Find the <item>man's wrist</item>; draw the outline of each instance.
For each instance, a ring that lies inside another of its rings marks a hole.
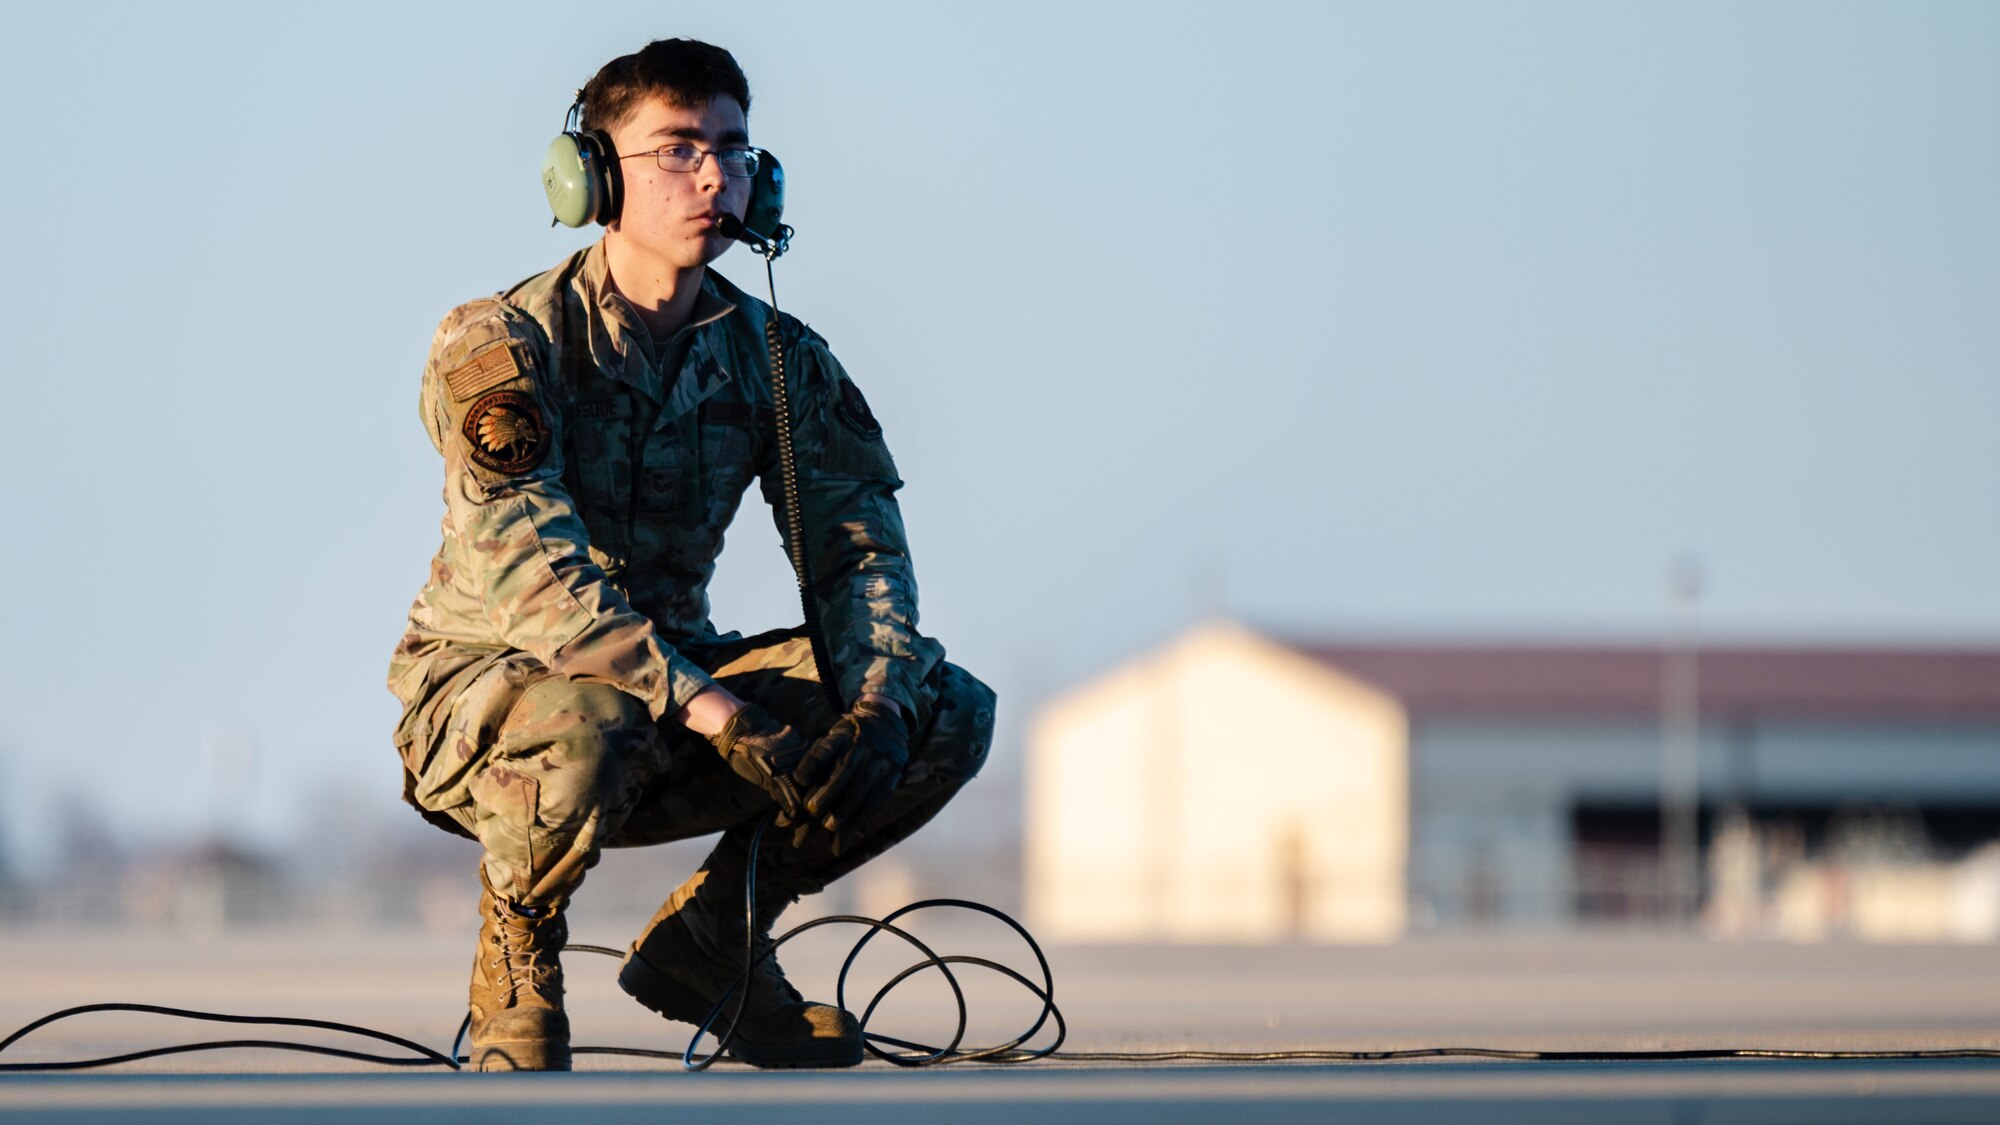
[[[720,733],[745,703],[720,685],[712,685],[697,693],[673,718],[696,733],[712,738]],[[906,715],[903,707],[893,698],[878,692],[863,692],[855,702],[869,702],[886,707],[900,719]]]
[[[745,703],[720,685],[712,685],[697,692],[673,718],[696,733],[712,739],[721,732],[742,708]]]

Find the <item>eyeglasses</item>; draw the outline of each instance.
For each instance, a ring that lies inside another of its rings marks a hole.
[[[757,151],[749,149],[704,150],[689,144],[676,144],[662,147],[656,150],[619,156],[620,160],[649,156],[655,157],[659,168],[672,172],[690,173],[698,171],[707,157],[713,156],[726,176],[737,178],[749,178],[756,174],[760,163]]]

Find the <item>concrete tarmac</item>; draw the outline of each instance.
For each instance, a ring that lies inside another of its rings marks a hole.
[[[683,1074],[675,1061],[585,1054],[573,1075],[491,1076],[399,1071],[320,1056],[244,1050],[164,1057],[103,1071],[0,1075],[0,1121],[345,1121],[364,1111],[417,1122],[489,1121],[509,1109],[587,1109],[589,1120],[879,1121],[886,1117],[954,1121],[1298,1121],[2000,1122],[2000,1061],[1568,1063],[1466,1062],[1142,1066],[1057,1062],[908,1071],[878,1062],[840,1073],[757,1072],[727,1063],[704,1075]],[[1072,1051],[1382,1049],[1434,1046],[1615,1050],[1740,1046],[1851,1050],[2000,1046],[2000,950],[1993,947],[1721,944],[1680,937],[1602,934],[1415,940],[1387,947],[1074,947],[1049,950]],[[445,1049],[461,1012],[472,934],[289,927],[195,937],[170,931],[0,931],[0,1035],[58,1007],[113,1000],[357,1022]],[[322,1033],[190,1024],[149,1016],[93,1015],[50,1026],[0,1054],[0,1063],[52,1061],[210,1038],[286,1037],[374,1049]],[[679,1052],[691,1028],[658,1020],[617,991],[609,958],[566,956],[577,1042]],[[968,1043],[995,1043],[1026,1026],[1038,1004],[992,974],[961,973],[973,1014]],[[902,1037],[937,1043],[952,1032],[948,989],[922,977],[887,1002],[870,1027]],[[785,956],[794,980],[825,998],[849,940],[818,930]],[[1028,972],[1033,959],[1012,939],[974,928],[931,927],[940,951],[991,955]],[[850,1007],[911,958],[882,945],[863,954]],[[575,940],[621,946],[628,936],[577,929]]]
[[[540,1119],[621,1123],[695,1121],[810,1121],[826,1125],[901,1120],[977,1125],[1004,1122],[1242,1122],[1547,1123],[1658,1122],[1662,1125],[1838,1125],[1867,1122],[1991,1123],[2000,1113],[2000,1066],[1957,1063],[1734,1063],[1646,1064],[1362,1064],[1302,1067],[956,1069],[907,1073],[869,1068],[839,1073],[582,1074],[519,1076],[427,1075],[217,1075],[9,1076],[0,1082],[0,1120],[69,1123],[147,1122],[169,1125],[276,1121],[296,1125],[352,1121],[361,1116],[430,1125]]]

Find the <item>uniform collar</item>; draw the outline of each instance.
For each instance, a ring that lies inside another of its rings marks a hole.
[[[656,371],[640,342],[646,332],[636,313],[612,285],[602,238],[587,250],[580,273],[589,329],[590,359],[604,375],[638,389],[663,406],[662,424],[684,413],[734,378],[728,370],[721,321],[736,310],[737,305],[725,296],[713,271],[706,271],[689,320],[670,340],[656,341],[659,355],[685,354],[677,372]],[[684,351],[677,344],[683,336],[691,336]]]

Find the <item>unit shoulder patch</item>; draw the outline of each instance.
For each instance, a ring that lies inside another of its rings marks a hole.
[[[462,401],[522,375],[522,367],[511,343],[502,342],[496,346],[488,347],[455,368],[444,377],[454,401]]]
[[[531,395],[518,391],[495,391],[479,399],[466,414],[461,429],[474,462],[491,471],[510,475],[529,471],[541,465],[550,449],[549,431],[540,407]]]
[[[863,437],[873,440],[882,437],[881,426],[873,414],[864,396],[851,380],[842,377],[839,387],[839,401],[837,410],[843,421]]]

